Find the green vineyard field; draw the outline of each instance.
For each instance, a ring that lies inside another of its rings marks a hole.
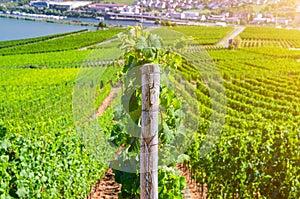
[[[249,51],[240,50],[234,51],[222,50],[209,52],[223,78],[221,84],[217,81],[213,87],[209,88],[201,83],[195,74],[198,70],[192,70],[187,66],[183,72],[191,75],[191,80],[198,81],[196,93],[199,101],[201,123],[196,140],[188,152],[191,157],[189,164],[198,182],[207,186],[209,198],[300,198],[299,186],[300,158],[299,150],[300,142],[299,138],[300,94],[299,85],[300,63],[293,57],[300,54],[286,50],[286,55],[291,52],[291,56],[282,57],[282,51],[273,48]],[[214,147],[209,153],[202,157],[200,152],[210,125],[214,125],[215,121],[211,121],[212,114],[217,110],[212,110],[210,96],[217,91],[218,85],[224,87],[226,91],[226,114],[218,116],[224,117],[225,123],[220,130],[220,136]],[[204,52],[193,52],[187,59],[196,58]],[[191,67],[196,69],[203,66],[194,62]],[[210,63],[205,65],[210,68]],[[206,75],[202,73],[197,76]]]
[[[179,26],[170,28],[170,32],[177,32],[178,34],[167,34],[159,28],[151,31],[160,35],[168,46],[178,39],[178,35],[183,35],[193,38],[185,50],[178,51],[183,58],[175,74],[169,73],[170,82],[175,89],[183,88],[181,77],[188,81],[182,92],[169,93],[162,89],[163,93],[169,97],[169,110],[174,116],[168,123],[179,120],[172,106],[176,103],[176,94],[189,103],[199,108],[199,115],[188,112],[188,117],[199,122],[197,130],[186,152],[187,157],[185,161],[196,182],[200,184],[200,192],[205,192],[210,199],[222,198],[257,199],[300,199],[300,60],[300,51],[287,49],[299,47],[300,35],[298,31],[257,27],[248,27],[239,36],[242,40],[242,47],[235,51],[215,46],[233,27],[184,27]],[[118,119],[121,115],[116,114],[121,101],[114,101],[111,107],[96,120],[90,120],[123,74],[124,68],[120,66],[121,49],[113,42],[102,45],[98,48],[90,46],[115,37],[123,29],[110,29],[106,30],[68,34],[6,42],[0,42],[0,198],[86,198],[97,181],[102,178],[111,160],[101,155],[109,151],[107,147],[101,145],[104,137],[113,142],[123,141],[136,142],[133,138],[128,138],[120,128],[124,128],[125,124],[116,125]],[[170,178],[160,183],[159,191],[171,192],[175,186],[179,192],[173,194],[182,199],[179,187],[183,184],[177,177],[176,172],[164,176]],[[128,175],[120,179],[129,183],[122,188],[137,195],[138,191],[129,189],[137,184],[136,179]],[[168,136],[160,133],[160,139],[172,140],[171,130],[167,129]],[[181,151],[180,142],[175,150]],[[89,125],[96,125],[95,129],[89,129]],[[90,140],[86,139],[90,134],[94,133]],[[166,183],[175,185],[167,188]],[[189,95],[190,90],[195,95]]]
[[[120,32],[125,30],[123,29],[113,29],[111,30],[103,30],[84,32],[80,34],[75,34],[67,35],[64,37],[55,38],[50,40],[47,40],[43,42],[33,43],[27,45],[15,46],[3,49],[0,49],[0,55],[8,55],[23,54],[42,53],[44,52],[63,51],[75,49],[99,43],[105,40],[117,35]]]
[[[46,36],[36,37],[37,38],[22,39],[18,40],[2,41],[0,43],[0,49],[2,48],[6,48],[21,45],[28,44],[37,42],[41,42],[46,40],[53,39],[59,37],[67,36],[68,35],[75,34],[87,31],[87,29],[83,29],[83,30],[76,31],[74,32],[70,32],[58,34]]]
[[[219,27],[211,26],[207,27],[201,26],[190,26],[187,28],[184,26],[175,26],[177,27],[173,27],[170,29],[171,33],[170,35],[167,31],[164,31],[164,28],[154,29],[152,32],[157,34],[164,38],[164,43],[168,44],[173,43],[175,39],[176,40],[180,39],[180,37],[172,37],[172,32],[176,32],[177,34],[176,33],[177,36],[181,34],[181,37],[185,38],[189,37],[195,41],[199,44],[204,45],[213,45],[215,44],[221,39],[231,30],[232,30],[232,27]]]
[[[240,45],[240,47],[273,47],[294,48],[300,48],[300,31],[298,30],[289,30],[276,28],[254,27],[247,27],[244,32],[240,34],[242,41]]]

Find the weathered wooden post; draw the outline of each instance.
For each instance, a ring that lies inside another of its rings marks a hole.
[[[140,157],[140,187],[141,191],[140,193],[141,199],[158,199],[158,118],[159,104],[160,76],[160,70],[158,65],[152,64],[146,64],[142,66],[142,123],[141,134]]]

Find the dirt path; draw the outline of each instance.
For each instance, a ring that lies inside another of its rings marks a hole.
[[[98,117],[102,114],[103,114],[106,109],[110,106],[112,102],[117,96],[121,89],[121,83],[119,82],[117,83],[112,87],[111,91],[108,96],[104,99],[102,103],[96,112],[92,117],[92,119],[94,119]]]
[[[222,46],[226,48],[228,48],[229,44],[229,40],[232,39],[233,39],[241,33],[245,28],[244,26],[237,26],[235,27],[222,39],[215,45],[220,46]]]
[[[114,177],[115,176],[112,170],[112,169],[109,168],[106,172],[104,178],[100,179],[95,185],[89,196],[85,199],[118,199],[118,193],[120,193],[121,189],[121,184],[116,183]]]
[[[86,50],[91,47],[99,47],[99,46],[107,44],[112,42],[118,40],[118,38],[112,38],[107,40],[94,44],[90,45],[80,48],[76,49],[79,50]]]
[[[188,169],[188,168],[186,165],[182,164],[178,164],[176,167],[178,168],[180,175],[181,175],[186,178],[186,182],[187,182],[184,192],[183,198],[186,199],[206,199],[207,197],[207,189],[205,186],[201,186],[200,184],[195,182],[192,175]],[[199,191],[202,189],[203,189],[203,191]]]
[[[114,174],[111,168],[109,168],[106,172],[104,177],[97,182],[94,186],[90,194],[86,199],[118,199],[118,195],[121,191],[121,184],[117,183],[114,178]],[[94,119],[98,117],[102,114],[103,114],[106,109],[110,106],[113,101],[117,96],[121,89],[121,83],[119,82],[112,87],[111,91],[108,96],[104,99],[101,105],[98,109],[96,113],[90,119]]]

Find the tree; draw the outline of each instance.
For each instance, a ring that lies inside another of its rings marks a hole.
[[[167,21],[166,24],[166,26],[171,26],[172,25],[170,21]]]
[[[247,21],[245,19],[241,19],[240,22],[239,26],[240,25],[247,25]]]
[[[98,25],[99,28],[105,28],[106,27],[106,23],[102,20],[101,20]]]
[[[7,9],[5,5],[0,5],[0,11],[7,11]]]
[[[154,24],[158,25],[159,24],[159,20],[157,18],[154,23]]]

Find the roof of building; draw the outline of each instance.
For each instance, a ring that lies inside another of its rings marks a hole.
[[[123,7],[126,5],[122,4],[105,4],[95,3],[88,6],[91,8],[104,8],[119,7]]]

